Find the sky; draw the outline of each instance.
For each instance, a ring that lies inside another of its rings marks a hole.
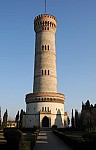
[[[47,14],[50,14],[56,17],[57,21],[56,42],[57,69],[58,93],[65,94],[65,101],[64,108],[68,113],[70,117],[72,109],[80,111],[82,105],[82,101],[85,103],[88,99],[92,105],[96,104],[96,0],[47,0],[47,4],[46,8]],[[14,119],[17,113],[17,111],[22,109],[26,111],[25,95],[33,91],[34,64],[35,42],[34,22],[34,18],[40,14],[44,14],[44,0],[0,0],[0,104],[2,112],[2,117],[7,108],[9,118]]]

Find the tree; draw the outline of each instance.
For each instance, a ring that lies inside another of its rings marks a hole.
[[[19,110],[16,115],[15,122],[16,120],[17,128],[19,128]]]
[[[21,129],[23,125],[23,116],[25,112],[24,113],[23,109],[21,109],[20,116],[19,125]]]
[[[72,128],[74,128],[74,118],[73,114],[73,110],[72,108],[72,113],[71,124]]]
[[[7,108],[3,116],[3,128],[7,128],[7,123],[8,115]]]

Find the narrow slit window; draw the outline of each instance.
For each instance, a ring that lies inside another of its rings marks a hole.
[[[44,50],[44,45],[42,45],[42,50]]]
[[[48,106],[47,110],[48,108],[48,113],[50,111]]]
[[[42,111],[44,111],[44,107],[42,107]]]
[[[46,74],[46,69],[45,71],[45,76]]]
[[[46,49],[46,44],[45,46],[45,51]]]
[[[49,44],[48,46],[48,51],[49,49]]]
[[[45,106],[45,110],[46,112],[46,108]]]
[[[43,74],[43,69],[42,71],[42,76]]]
[[[48,76],[49,74],[49,69],[48,71]]]

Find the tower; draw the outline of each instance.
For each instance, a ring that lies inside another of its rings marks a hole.
[[[23,127],[33,127],[34,125],[42,127],[52,127],[50,126],[56,125],[59,127],[63,127],[64,125],[64,95],[60,93],[57,93],[57,83],[56,64],[56,54],[55,35],[57,26],[57,22],[55,17],[46,13],[35,17],[34,21],[35,41],[35,52],[34,71],[34,78],[33,93],[26,94],[25,100],[26,102],[26,113],[23,118]]]
[[[34,23],[34,29],[36,33],[36,39],[35,37],[36,42],[35,49],[35,59],[34,76],[34,82],[33,93],[48,92],[52,92],[57,93],[57,85],[56,68],[56,53],[55,42],[55,38],[56,26],[57,26],[55,17],[54,17],[50,15],[44,14],[45,15],[40,15],[35,18]]]

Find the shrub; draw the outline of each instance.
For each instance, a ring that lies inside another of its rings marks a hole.
[[[7,144],[10,149],[14,149],[15,150],[16,149],[17,150],[19,145],[19,143],[21,140],[22,136],[22,132],[20,130],[16,129],[8,129],[4,130],[4,137],[6,141],[7,139]]]
[[[38,126],[36,125],[33,126],[33,131],[35,132],[38,128]]]
[[[89,132],[82,135],[82,137],[83,137],[85,141],[96,141],[96,132]]]
[[[52,129],[56,129],[58,126],[57,125],[53,125],[52,128]]]

